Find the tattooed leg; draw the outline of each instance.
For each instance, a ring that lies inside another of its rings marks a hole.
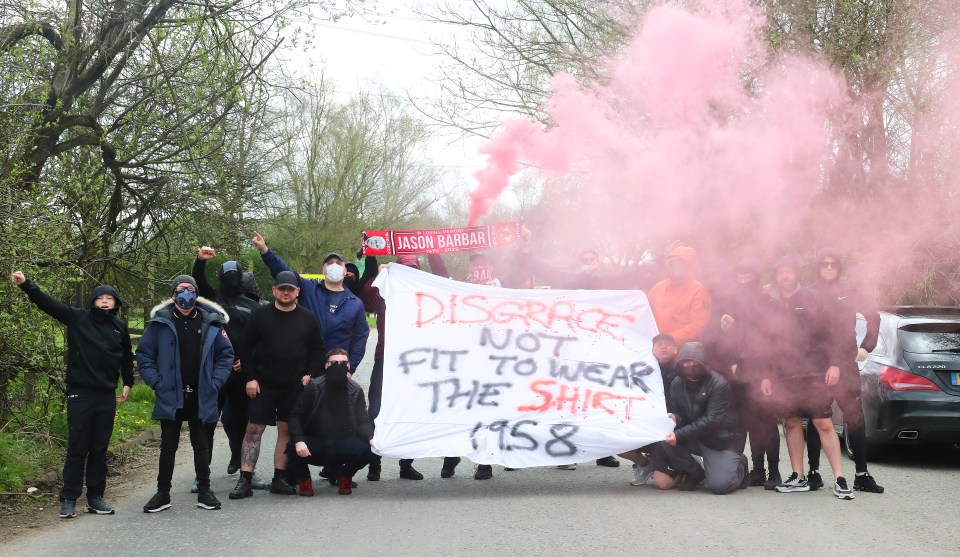
[[[254,472],[260,452],[261,438],[266,426],[257,424],[250,423],[247,427],[242,446],[241,453],[241,471],[248,472]]]

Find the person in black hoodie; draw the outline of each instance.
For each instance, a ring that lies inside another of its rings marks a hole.
[[[200,248],[194,262],[191,275],[197,283],[199,296],[213,300],[224,309],[230,320],[223,326],[236,352],[241,343],[246,325],[253,311],[260,306],[257,302],[244,294],[242,286],[243,267],[236,261],[225,261],[217,271],[219,287],[215,288],[208,282],[205,271],[206,262],[216,257],[216,252],[212,247],[204,246]],[[227,473],[231,475],[239,471],[243,438],[246,430],[249,400],[245,390],[245,381],[241,369],[240,353],[235,353],[235,359],[230,377],[219,393],[218,405],[231,453]],[[215,422],[208,427],[208,444],[212,449],[216,427]],[[251,485],[258,489],[265,489],[266,485],[258,480]],[[229,404],[230,408],[228,413],[224,407]]]
[[[741,430],[739,413],[734,403],[729,383],[718,373],[708,370],[704,363],[706,352],[704,345],[698,342],[688,342],[681,347],[678,359],[678,376],[671,382],[667,399],[668,416],[676,422],[676,428],[655,446],[653,453],[654,473],[649,483],[661,489],[677,488],[683,491],[694,491],[703,482],[711,493],[723,495],[748,486],[748,462],[743,453],[745,437]],[[702,467],[692,455],[700,455],[704,461]]]
[[[373,434],[373,423],[368,415],[362,387],[351,379],[348,352],[342,349],[333,349],[327,355],[324,376],[312,380],[305,388],[289,417],[290,440],[285,451],[289,457],[289,473],[298,481],[300,496],[314,496],[308,464],[322,465],[332,470],[338,479],[339,494],[348,495],[352,493],[352,477],[372,460],[371,441]]]
[[[790,256],[784,256],[774,266],[775,285],[770,289],[770,326],[766,328],[769,338],[759,344],[768,347],[765,369],[761,372],[761,392],[765,396],[773,397],[784,419],[785,436],[792,470],[791,477],[775,488],[777,492],[786,493],[811,491],[803,471],[804,433],[802,427],[803,417],[807,415],[820,437],[835,478],[834,496],[842,500],[854,499],[843,475],[839,440],[832,423],[832,397],[830,388],[839,382],[844,339],[837,329],[836,323],[819,293],[799,285],[799,260]]]
[[[721,317],[717,321],[720,340],[716,344],[725,374],[731,384],[738,407],[744,410],[741,414],[745,430],[749,436],[753,466],[751,473],[751,485],[773,490],[782,482],[779,467],[780,439],[775,408],[761,394],[759,373],[766,366],[758,342],[767,328],[768,305],[761,281],[761,268],[757,260],[745,259],[738,262],[735,268],[737,290],[721,313]],[[769,467],[769,476],[764,467],[764,457]]]
[[[853,490],[883,494],[884,488],[878,485],[867,469],[867,446],[864,421],[860,375],[857,363],[865,361],[869,352],[875,349],[879,334],[880,316],[874,304],[851,284],[839,282],[844,272],[839,252],[830,248],[823,248],[817,255],[818,282],[815,288],[823,294],[829,311],[833,313],[845,341],[842,345],[843,353],[840,359],[840,382],[832,389],[834,398],[842,413],[853,454],[856,470]],[[810,471],[807,477],[811,490],[822,487],[823,483],[818,471],[821,449],[819,435],[807,435],[808,459]],[[856,324],[858,312],[864,316],[866,324],[866,333],[860,344],[856,345]]]
[[[67,417],[69,430],[68,445],[63,470],[63,486],[59,494],[61,519],[76,517],[76,501],[82,493],[85,474],[87,490],[87,513],[113,515],[115,510],[104,501],[107,474],[106,453],[113,430],[117,404],[125,401],[134,382],[132,348],[127,324],[116,316],[123,303],[117,291],[109,285],[101,285],[94,288],[89,298],[87,309],[73,308],[54,299],[25,277],[21,271],[11,274],[11,281],[20,287],[37,307],[67,327],[68,358],[66,376]],[[123,385],[122,395],[116,396],[117,382],[122,379]]]

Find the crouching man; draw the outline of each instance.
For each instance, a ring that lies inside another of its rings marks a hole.
[[[749,482],[748,462],[742,451],[745,445],[745,437],[740,428],[737,410],[732,403],[731,387],[722,376],[707,369],[704,364],[705,348],[700,342],[688,342],[681,347],[677,364],[678,375],[670,383],[667,398],[668,415],[676,424],[675,430],[667,435],[665,441],[658,444],[653,452],[654,473],[649,483],[661,489],[677,488],[684,491],[694,491],[705,481],[707,490],[715,494],[727,494],[739,488],[746,488]],[[694,456],[702,456],[702,466]]]
[[[351,378],[348,351],[337,348],[327,354],[325,375],[311,381],[300,395],[288,422],[291,440],[287,446],[290,473],[296,476],[299,486],[300,495],[311,497],[314,493],[308,464],[328,467],[338,478],[339,495],[348,495],[352,493],[352,477],[360,470],[369,464],[372,458],[371,441],[373,434],[373,425],[368,415],[362,387]]]

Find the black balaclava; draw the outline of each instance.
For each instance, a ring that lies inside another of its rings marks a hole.
[[[676,369],[679,376],[683,378],[688,387],[698,386],[700,382],[710,374],[704,363],[706,351],[704,345],[698,342],[688,342],[682,346],[678,357]],[[688,361],[694,362],[694,366],[685,366],[684,363]]]
[[[241,282],[242,294],[255,301],[260,302],[261,298],[260,288],[255,276],[252,272],[247,271],[242,273]]]
[[[359,269],[354,263],[346,263],[345,265],[346,271],[353,274],[352,276],[346,275],[343,282],[345,288],[355,295],[359,296],[359,282],[358,278],[360,274]]]
[[[329,367],[325,370],[326,384],[329,389],[337,391],[346,389],[348,379],[349,367],[348,362],[331,362]]]
[[[99,285],[93,289],[89,298],[88,303],[92,315],[94,319],[100,322],[106,321],[110,317],[117,314],[122,305],[122,302],[118,292],[111,285]],[[103,310],[93,305],[95,300],[100,296],[105,294],[111,295],[115,301],[115,305],[113,309],[109,310]]]
[[[220,290],[226,297],[237,297],[242,295],[242,282],[243,268],[238,262],[230,260],[224,263],[220,268],[218,272]]]

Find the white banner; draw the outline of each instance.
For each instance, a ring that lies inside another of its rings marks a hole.
[[[637,448],[662,439],[674,426],[667,417],[658,363],[651,353],[651,339],[658,332],[646,297],[641,291],[576,291],[503,289],[448,280],[395,263],[374,281],[387,303],[382,406],[375,424],[374,451],[390,458],[465,456],[480,464],[499,464],[513,468],[583,462]]]

